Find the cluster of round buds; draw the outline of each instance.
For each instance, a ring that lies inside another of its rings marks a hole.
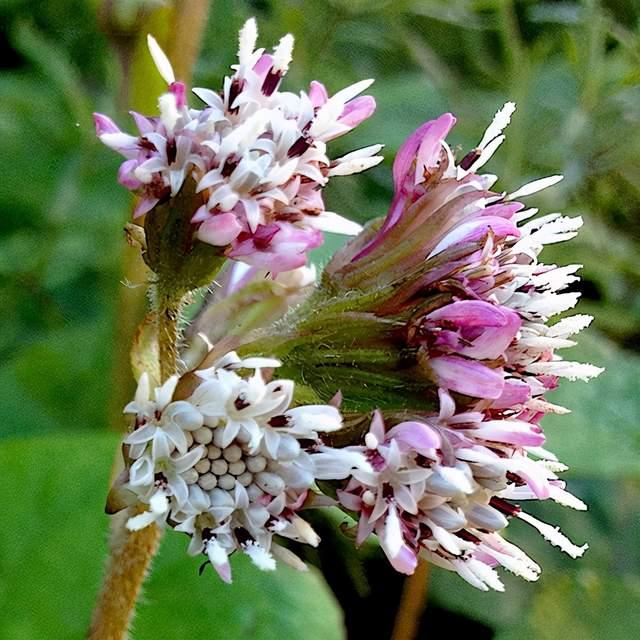
[[[376,412],[363,446],[349,449],[366,457],[372,469],[362,467],[354,471],[344,489],[337,492],[341,504],[358,517],[357,541],[360,545],[371,533],[376,533],[387,556],[396,570],[411,575],[420,555],[437,565],[456,572],[472,585],[482,590],[504,588],[494,568],[499,565],[528,580],[537,580],[541,568],[519,548],[505,540],[500,534],[511,518],[518,518],[533,526],[548,540],[573,557],[581,556],[588,546],[577,547],[558,530],[526,513],[514,500],[547,499],[578,509],[587,508],[581,501],[566,491],[555,473],[566,469],[553,455],[541,448],[544,438],[540,430],[528,423],[510,418],[494,419],[489,412],[478,411],[456,412],[454,401],[447,392],[440,391],[441,410],[439,415],[401,423],[386,431],[381,414]]]
[[[127,158],[119,170],[119,182],[141,196],[134,216],[148,212],[157,204],[177,195],[187,178],[195,181],[197,195],[190,216],[198,240],[224,248],[228,256],[277,273],[304,265],[307,251],[322,243],[322,230],[353,235],[360,231],[360,226],[325,209],[321,191],[331,177],[360,172],[381,162],[380,145],[373,145],[330,161],[325,143],[350,131],[373,113],[376,104],[371,96],[357,96],[373,82],[366,79],[329,96],[323,84],[313,81],[308,92],[292,93],[278,90],[292,59],[293,36],[285,35],[271,53],[256,48],[257,30],[255,19],[250,19],[240,31],[238,59],[233,76],[225,78],[221,92],[202,88],[193,90],[205,107],[197,109],[187,106],[184,83],[176,81],[170,62],[151,36],[148,44],[158,70],[168,85],[168,92],[159,98],[160,117],[147,117],[132,112],[139,135],[126,135],[105,115],[95,114],[96,130],[101,141]]]
[[[203,554],[225,581],[232,579],[228,558],[236,549],[246,553],[259,568],[267,570],[275,568],[275,556],[300,569],[305,567],[293,553],[272,540],[275,535],[316,545],[319,537],[297,513],[313,501],[315,479],[325,477],[328,458],[338,465],[342,478],[347,476],[354,464],[367,465],[359,456],[341,454],[322,444],[320,434],[341,429],[342,423],[339,411],[331,405],[312,405],[290,408],[294,384],[288,380],[263,380],[262,369],[280,366],[277,360],[258,358],[241,359],[232,351],[210,368],[195,372],[201,381],[190,397],[184,400],[172,400],[178,379],[173,377],[151,393],[146,373],[141,377],[134,401],[124,411],[135,416],[134,429],[123,439],[129,464],[124,488],[133,493],[143,508],[126,522],[129,530],[137,530],[153,523],[166,523],[191,537],[189,551],[192,555]],[[255,371],[250,377],[240,377],[239,370]],[[317,455],[322,457],[317,466],[314,459]]]

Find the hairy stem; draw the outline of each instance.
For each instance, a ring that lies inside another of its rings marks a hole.
[[[177,372],[179,330],[178,326],[182,304],[182,299],[177,300],[169,296],[160,296],[159,303],[157,310],[157,324],[158,338],[159,358],[161,382],[165,381]]]
[[[127,510],[113,517],[111,533],[111,551],[105,580],[95,608],[90,628],[87,636],[87,640],[122,640],[126,638],[131,620],[133,616],[137,599],[152,559],[157,550],[161,536],[161,530],[157,525],[153,524],[139,531],[129,532],[125,526],[126,521],[132,514]]]
[[[396,617],[392,636],[392,640],[414,640],[417,636],[423,611],[426,605],[429,564],[421,558],[414,573],[405,579],[404,585]]]
[[[126,521],[132,514],[130,508],[119,514],[112,520],[110,554],[104,583],[95,608],[90,629],[87,636],[88,640],[124,640],[127,636],[130,623],[135,611],[136,602],[153,558],[158,548],[162,531],[155,523],[137,531],[129,531],[126,527]],[[178,325],[182,300],[176,302],[175,297],[159,296],[157,312],[159,362],[162,382],[176,372],[178,348]],[[145,510],[140,505],[137,510]]]
[[[145,48],[146,33],[155,33],[173,58],[176,73],[184,82],[189,82],[210,6],[210,0],[177,0],[144,15],[144,24],[139,24],[127,51],[120,52],[128,80],[122,87],[130,95],[132,106],[139,111],[153,110],[158,92],[166,90],[161,80],[151,67],[153,63]],[[158,547],[162,531],[157,525],[153,524],[139,531],[131,532],[126,527],[126,522],[136,508],[131,508],[113,516],[111,523],[110,553],[103,585],[95,607],[90,628],[87,635],[88,640],[125,640],[143,583]],[[176,373],[177,359],[178,320],[181,306],[180,301],[169,308],[158,307],[158,333],[159,369],[163,380]],[[136,322],[127,321],[133,308],[140,310],[132,315],[141,315],[142,304],[139,297],[135,306],[130,300],[120,306],[118,317],[122,326],[118,334],[121,338],[132,334]],[[147,277],[141,260],[127,266],[127,279],[137,282]],[[119,373],[129,358],[129,349],[120,349],[115,368]],[[118,375],[116,388],[122,391],[116,398],[127,396],[128,383],[125,377]],[[104,0],[101,12],[110,14],[113,3]],[[188,47],[184,46],[183,34],[188,34]],[[110,15],[102,15],[110,25]],[[120,32],[118,25],[114,24],[116,34]],[[152,87],[157,82],[157,91]]]

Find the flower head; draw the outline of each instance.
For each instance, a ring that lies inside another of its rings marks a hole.
[[[449,113],[420,127],[400,149],[393,166],[395,195],[385,220],[374,222],[333,257],[316,292],[299,311],[299,331],[314,344],[297,361],[306,382],[318,385],[326,378],[343,381],[344,407],[363,411],[367,405],[380,407],[361,443],[341,451],[365,457],[371,468],[357,464],[337,493],[341,504],[357,518],[357,542],[375,533],[392,565],[401,572],[412,573],[420,556],[456,572],[479,589],[504,589],[494,567],[499,565],[532,581],[541,569],[520,549],[500,536],[510,520],[518,519],[536,528],[547,540],[575,558],[585,552],[553,527],[536,519],[522,508],[521,501],[550,499],[577,509],[587,507],[568,492],[557,474],[566,468],[546,449],[541,421],[545,414],[567,412],[545,398],[562,378],[587,380],[602,372],[598,367],[562,360],[557,351],[576,344],[569,338],[590,324],[590,316],[574,315],[553,323],[550,318],[574,307],[580,294],[568,290],[580,265],[544,265],[538,257],[544,245],[572,239],[583,221],[554,214],[538,217],[519,200],[559,181],[559,176],[534,181],[510,194],[492,190],[496,176],[477,173],[501,143],[515,106],[509,103],[499,111],[476,148],[458,162],[444,139],[456,121]],[[333,456],[333,478],[344,478]],[[382,414],[392,427],[386,430]]]
[[[263,380],[262,369],[280,366],[278,360],[262,358],[241,359],[232,351],[208,369],[196,372],[200,383],[186,400],[171,401],[177,381],[174,377],[155,391],[155,400],[150,400],[148,378],[142,375],[135,400],[124,410],[136,416],[133,429],[124,439],[129,466],[124,487],[135,495],[143,508],[126,523],[129,529],[136,530],[154,523],[166,523],[191,537],[189,552],[194,555],[203,553],[224,580],[230,581],[231,574],[228,556],[237,550],[245,552],[260,569],[275,569],[275,556],[301,569],[305,565],[290,552],[276,543],[279,536],[317,545],[319,538],[298,513],[311,499],[317,474],[315,459],[321,450],[323,459],[336,455],[321,440],[321,434],[341,429],[342,419],[336,407],[325,405],[291,407],[293,384],[290,380]],[[344,478],[356,464],[366,465],[364,459],[352,455],[347,465],[342,461]],[[239,376],[239,370],[255,370],[250,377]]]
[[[455,571],[471,584],[482,590],[505,589],[493,567],[501,566],[528,580],[536,580],[541,569],[523,551],[500,536],[512,518],[520,519],[536,528],[546,539],[573,557],[581,556],[588,546],[577,547],[559,531],[526,513],[517,501],[549,498],[577,509],[587,508],[581,501],[564,490],[565,484],[555,474],[565,468],[554,456],[540,447],[545,438],[533,415],[505,416],[498,419],[489,411],[457,411],[453,399],[442,390],[440,414],[402,422],[386,431],[381,414],[375,414],[363,446],[350,448],[365,457],[372,468],[355,470],[344,488],[337,492],[341,505],[358,517],[357,540],[359,544],[375,532],[391,564],[400,572],[412,574],[421,555],[439,566]]]
[[[360,298],[352,294],[352,308],[404,326],[403,341],[408,354],[413,354],[419,371],[437,387],[474,399],[483,399],[500,409],[514,405],[544,411],[543,393],[556,385],[558,377],[589,379],[602,371],[594,366],[563,361],[556,350],[575,345],[568,337],[589,324],[587,316],[576,316],[549,326],[548,319],[575,306],[580,294],[565,290],[578,279],[575,274],[581,265],[562,267],[540,263],[538,256],[545,245],[573,238],[583,221],[555,214],[535,218],[538,209],[528,209],[515,198],[523,198],[559,181],[559,175],[533,182],[510,194],[490,190],[497,177],[477,172],[504,139],[502,132],[516,107],[510,102],[497,114],[478,146],[458,163],[444,139],[456,120],[449,113],[420,127],[401,148],[394,162],[395,196],[387,216],[376,231],[374,226],[338,253],[326,269],[333,287],[366,292]]]
[[[320,82],[312,82],[308,92],[292,93],[279,90],[291,61],[294,41],[290,34],[283,37],[271,53],[256,48],[257,30],[255,19],[249,19],[240,32],[238,56],[233,75],[225,78],[220,92],[198,87],[193,91],[205,106],[199,109],[187,106],[184,84],[176,80],[170,62],[155,40],[149,35],[149,50],[169,90],[159,98],[160,115],[152,118],[132,113],[139,134],[125,135],[107,116],[95,114],[96,130],[101,141],[127,158],[119,170],[119,182],[141,196],[133,216],[140,216],[177,195],[186,181],[193,180],[196,186],[190,217],[196,239],[224,249],[228,256],[277,273],[305,265],[308,250],[321,244],[323,231],[358,234],[360,226],[325,209],[321,191],[331,176],[360,172],[381,162],[380,145],[370,146],[332,161],[327,154],[327,142],[352,130],[375,111],[375,102],[371,96],[359,96],[373,81],[361,81],[330,96]]]

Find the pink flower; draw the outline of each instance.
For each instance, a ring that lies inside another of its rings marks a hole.
[[[348,448],[352,455],[359,454],[369,461],[370,468],[355,468],[344,487],[337,492],[340,504],[357,518],[357,543],[361,544],[374,533],[391,564],[399,572],[412,574],[417,565],[418,557],[423,556],[439,566],[455,571],[468,582],[481,590],[505,590],[495,568],[499,565],[528,580],[536,580],[541,570],[527,555],[500,535],[514,516],[531,524],[549,541],[574,557],[581,555],[587,547],[576,547],[559,531],[525,513],[513,500],[548,499],[579,509],[587,508],[578,499],[568,494],[552,469],[555,459],[539,447],[545,440],[537,423],[525,411],[517,418],[494,419],[484,411],[458,412],[449,393],[441,392],[440,414],[427,416],[421,421],[402,422],[386,431],[381,414],[375,412],[362,446]]]
[[[280,222],[259,226],[254,233],[248,232],[241,233],[233,243],[227,254],[230,258],[240,259],[254,266],[270,271],[273,275],[298,268],[306,264],[306,258],[308,251],[322,245],[322,235],[320,231],[312,228],[302,229],[285,222]]]
[[[193,91],[205,106],[199,110],[187,107],[184,83],[176,81],[171,64],[154,39],[149,36],[149,50],[168,89],[159,99],[160,117],[147,117],[132,112],[140,135],[125,135],[108,117],[95,113],[96,131],[101,141],[127,158],[119,170],[119,183],[141,196],[134,215],[140,216],[178,194],[187,180],[195,181],[196,189],[192,210],[186,212],[194,225],[195,239],[228,249],[226,254],[247,263],[281,271],[288,265],[300,266],[306,259],[306,251],[323,240],[315,230],[356,235],[362,227],[325,208],[321,191],[331,177],[360,172],[381,162],[380,145],[374,145],[333,160],[327,156],[326,143],[352,130],[375,112],[374,98],[360,95],[373,81],[361,81],[329,96],[321,83],[313,82],[308,93],[280,92],[279,87],[292,59],[293,36],[285,35],[270,54],[256,48],[257,26],[252,18],[241,29],[237,63],[233,75],[224,79],[222,93],[198,87]],[[281,230],[275,243],[263,241],[275,224]]]

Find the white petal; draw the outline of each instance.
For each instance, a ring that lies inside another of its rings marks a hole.
[[[580,547],[574,544],[560,531],[558,527],[554,527],[538,520],[532,516],[524,512],[519,512],[516,517],[530,524],[540,532],[543,537],[553,545],[558,547],[564,552],[573,558],[581,557],[588,548],[587,543]]]
[[[358,223],[345,218],[334,212],[325,211],[317,216],[305,216],[305,223],[309,226],[319,230],[343,235],[354,236],[359,234],[362,230],[362,226]]]
[[[280,41],[276,47],[273,54],[273,70],[281,73],[282,74],[287,71],[291,62],[294,43],[294,37],[290,34],[286,34]]]
[[[531,195],[556,184],[563,179],[563,175],[553,175],[541,179],[535,180],[522,186],[514,192],[506,196],[504,200],[513,200]]]
[[[276,567],[275,561],[272,555],[263,547],[255,542],[247,544],[243,550],[246,555],[248,555],[255,566],[264,571],[273,571]]]
[[[146,511],[132,517],[127,520],[126,526],[128,530],[133,531],[137,531],[142,529],[156,521],[157,518],[155,514],[150,511]]]
[[[147,37],[147,42],[149,50],[158,71],[167,84],[175,83],[175,75],[171,64],[168,58],[152,35],[148,34]]]
[[[258,33],[257,24],[255,18],[252,17],[247,20],[239,32],[239,42],[238,57],[240,64],[246,64],[250,59],[255,49]]]
[[[507,102],[496,114],[486,131],[478,147],[484,149],[486,145],[499,136],[510,122],[512,116],[516,109],[516,104],[513,102]]]

